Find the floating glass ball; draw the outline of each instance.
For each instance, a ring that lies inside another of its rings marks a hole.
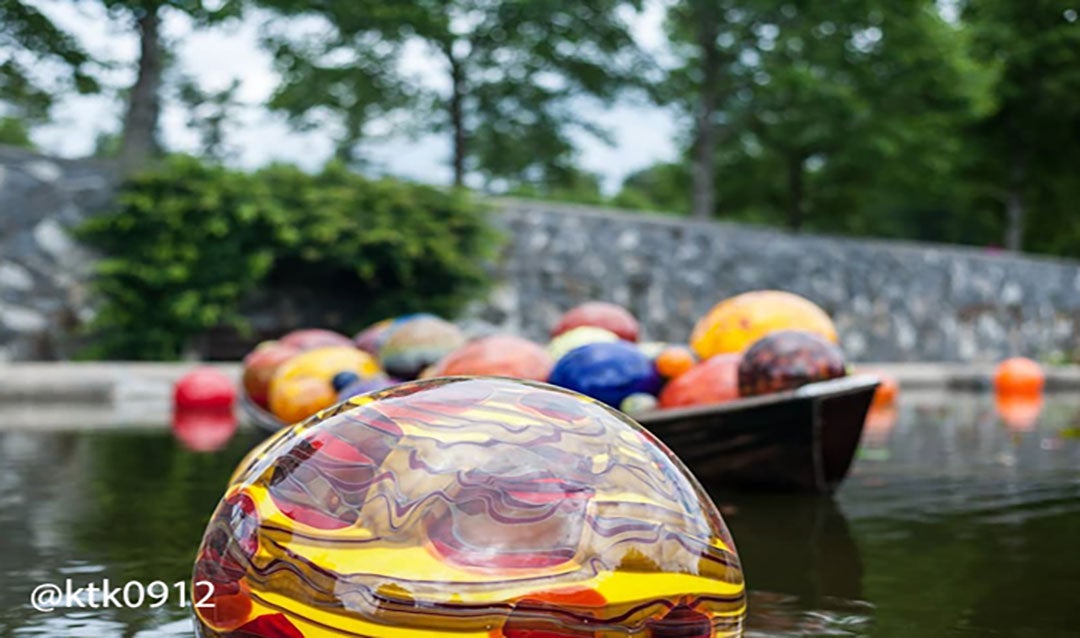
[[[739,398],[738,371],[741,358],[738,354],[723,354],[714,356],[694,365],[689,370],[669,381],[659,395],[660,406],[664,408],[686,407],[719,404]]]
[[[1019,394],[1038,395],[1042,392],[1045,382],[1045,374],[1039,364],[1033,360],[1021,357],[1013,357],[1001,362],[995,369],[993,381],[995,390],[998,394]]]
[[[607,329],[590,326],[582,326],[563,333],[555,337],[549,342],[547,349],[553,361],[557,361],[576,348],[593,343],[609,343],[621,341],[619,337],[614,333]]]
[[[616,407],[628,396],[635,393],[656,394],[662,382],[651,360],[633,344],[623,341],[613,343],[593,343],[576,348],[560,359],[552,370],[549,380],[552,384],[576,391]]]
[[[511,335],[492,335],[474,340],[455,351],[438,363],[439,376],[477,375],[503,376],[541,381],[546,381],[553,365],[551,357],[543,347],[527,339]]]
[[[665,348],[653,357],[655,367],[660,375],[668,380],[676,378],[692,369],[698,363],[694,354],[688,347],[672,345]]]
[[[194,409],[227,411],[232,409],[236,396],[235,382],[230,377],[218,369],[207,366],[203,366],[194,369],[183,375],[174,385],[174,410]]]
[[[389,330],[396,319],[388,318],[379,321],[369,326],[355,335],[353,341],[356,347],[374,356],[378,356],[378,354],[383,342],[388,335]]]
[[[248,398],[255,403],[263,407],[267,407],[270,382],[277,369],[287,361],[302,352],[299,348],[286,345],[278,341],[266,341],[261,343],[243,358],[242,386]]]
[[[343,373],[351,373],[362,380],[381,375],[379,367],[370,355],[350,345],[319,348],[301,353],[284,362],[276,369],[269,384],[268,403],[270,411],[285,423],[294,423],[332,405],[338,401],[337,392],[333,384],[335,377]]]
[[[691,346],[699,358],[704,359],[719,354],[741,352],[762,337],[779,330],[800,330],[815,333],[834,343],[838,341],[835,326],[827,314],[815,304],[807,299],[788,292],[772,290],[764,290],[744,293],[727,299],[719,303],[697,322],[691,336]]]
[[[653,341],[641,342],[637,343],[638,348],[649,358],[655,361],[659,355],[671,346],[671,345],[665,342]]]
[[[622,412],[635,417],[640,414],[654,410],[658,407],[658,400],[656,396],[646,393],[634,393],[624,398],[620,404],[619,408]]]
[[[629,341],[637,341],[640,330],[638,320],[628,311],[619,305],[607,302],[597,301],[591,301],[582,304],[564,313],[551,332],[551,336],[555,337],[578,327],[587,326],[599,327],[611,331],[621,339]]]
[[[378,376],[367,379],[358,379],[347,385],[338,392],[338,396],[339,400],[345,400],[359,395],[384,389],[400,383],[400,381],[383,376]]]
[[[461,331],[451,323],[431,315],[417,315],[398,319],[389,329],[389,333],[381,347],[379,356],[383,369],[391,376],[408,380],[415,379],[424,369],[465,344],[466,340]]]
[[[314,328],[315,329],[301,329],[290,332],[280,338],[280,343],[303,351],[326,347],[339,346],[352,346],[352,341],[344,335],[330,330]]]
[[[195,608],[197,630],[202,637],[246,636],[337,637],[467,636],[489,638],[637,636],[659,638],[738,635],[745,612],[744,582],[734,544],[715,506],[682,464],[649,433],[622,414],[578,394],[531,382],[504,379],[455,377],[405,384],[343,403],[306,422],[279,431],[245,458],[211,519],[197,555],[192,580],[213,583],[212,607]]]
[[[738,367],[738,387],[740,396],[752,396],[795,389],[809,383],[845,376],[846,366],[843,354],[837,346],[816,334],[803,331],[785,330],[772,333],[754,343],[743,355]]]

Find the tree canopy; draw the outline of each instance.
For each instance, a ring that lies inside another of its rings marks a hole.
[[[100,88],[92,72],[94,61],[74,36],[55,25],[45,14],[25,0],[0,0],[0,117],[24,120],[30,124],[42,122],[48,118],[50,110],[58,98],[69,92],[88,93],[96,92]],[[44,72],[35,68],[43,64],[50,66],[50,71]]]
[[[638,8],[638,2],[603,0],[586,3],[567,3],[554,0],[428,0],[406,3],[387,3],[376,0],[332,0],[318,4],[284,0],[263,0],[263,4],[289,15],[317,15],[326,27],[317,37],[294,37],[281,28],[266,40],[284,80],[270,103],[303,124],[329,111],[338,121],[338,157],[351,160],[378,117],[388,117],[416,132],[450,135],[454,184],[463,184],[467,175],[476,173],[486,185],[496,181],[555,188],[572,183],[576,177],[574,132],[604,136],[604,128],[579,116],[579,102],[590,98],[610,102],[620,90],[632,85],[645,59],[638,55],[622,12]],[[409,45],[418,46],[427,58],[436,62],[433,81],[425,82],[404,70],[401,58]]]
[[[236,124],[239,84],[209,89],[190,76],[170,92],[168,68],[176,42],[161,39],[161,16],[182,15],[204,28],[241,13],[262,23],[261,44],[269,52],[279,81],[265,105],[300,130],[319,129],[333,136],[336,160],[358,171],[368,170],[369,142],[391,136],[434,136],[446,140],[453,183],[493,192],[601,203],[788,227],[792,229],[953,242],[1080,256],[1080,215],[1074,210],[1080,187],[1075,168],[1080,160],[1080,9],[1073,0],[690,0],[418,0],[406,3],[381,0],[83,0],[108,8],[109,16],[139,36],[136,80],[126,92],[120,136],[103,139],[99,150],[137,168],[160,150],[156,132],[164,99],[183,102],[204,156],[229,163],[228,131]],[[51,107],[68,93],[99,90],[96,70],[103,65],[29,0],[0,0],[0,142],[29,145],[28,129],[47,121]],[[610,140],[604,109],[636,94],[676,114],[678,155],[627,174],[618,194],[605,194],[603,176],[582,166],[582,140]],[[662,15],[659,42],[644,46],[638,28],[642,15]]]

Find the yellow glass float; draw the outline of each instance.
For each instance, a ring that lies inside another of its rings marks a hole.
[[[744,580],[734,544],[716,507],[683,465],[654,437],[624,415],[584,396],[538,383],[499,378],[449,377],[404,384],[351,400],[283,430],[260,445],[241,463],[207,528],[194,568],[195,594],[214,586],[206,607],[195,609],[200,636],[306,637],[379,636],[407,638],[461,636],[490,638],[711,637],[739,634],[745,610]]]

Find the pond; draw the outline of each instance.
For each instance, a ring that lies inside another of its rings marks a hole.
[[[1072,635],[1080,623],[1073,587],[1080,578],[1080,461],[1080,397],[1050,396],[1042,406],[996,404],[990,395],[904,395],[896,413],[874,413],[850,478],[834,498],[781,495],[730,495],[708,485],[723,512],[740,550],[751,594],[747,636],[834,635],[916,636],[949,634]],[[189,578],[194,550],[231,469],[259,437],[243,430],[222,450],[210,454],[187,451],[162,427],[74,432],[3,428],[0,423],[0,636],[190,636],[189,610],[178,608],[173,597],[161,607],[134,609],[62,609],[43,614],[29,606],[30,591],[40,583],[158,581],[169,584]]]

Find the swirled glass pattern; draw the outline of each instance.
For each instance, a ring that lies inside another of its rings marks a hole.
[[[353,399],[279,432],[252,451],[239,467],[207,528],[195,565],[194,580],[213,583],[212,607],[196,608],[197,630],[205,637],[472,636],[491,638],[710,637],[739,634],[745,610],[744,582],[734,544],[715,506],[680,462],[648,432],[622,414],[581,395],[538,383],[490,377],[450,377],[405,384]]]

